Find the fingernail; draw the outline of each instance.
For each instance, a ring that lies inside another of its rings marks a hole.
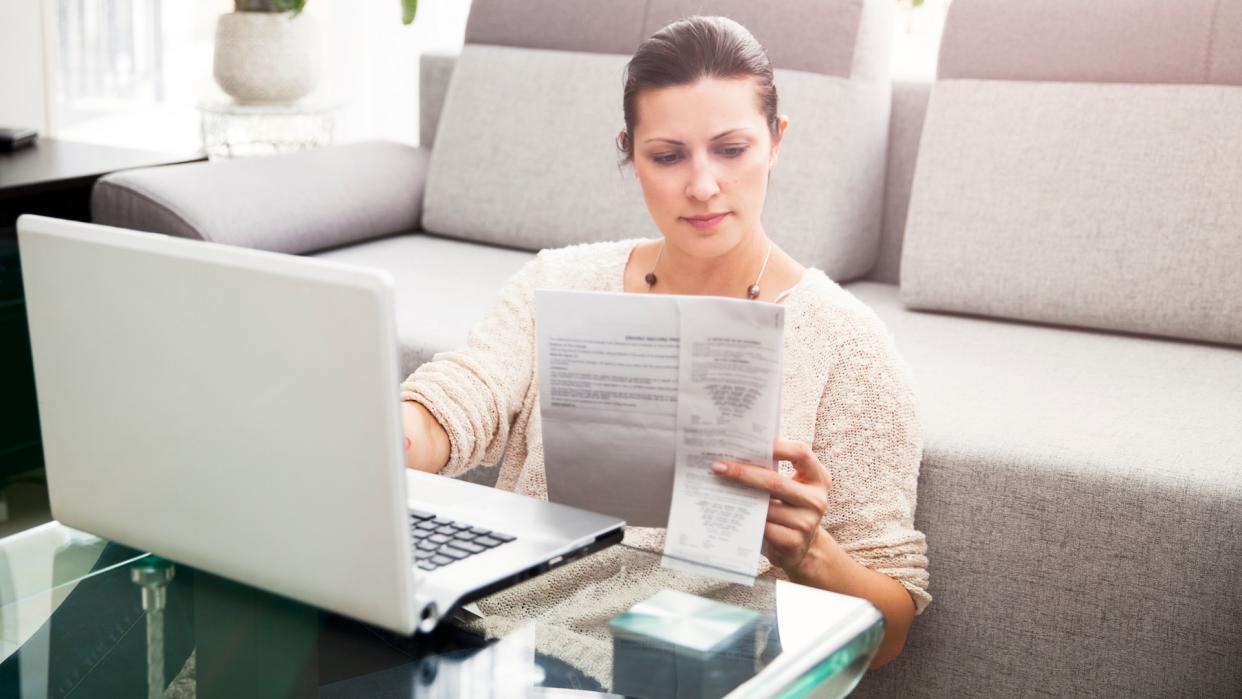
[[[711,469],[717,473],[723,473],[727,470],[727,466],[721,462],[713,462],[711,465]]]

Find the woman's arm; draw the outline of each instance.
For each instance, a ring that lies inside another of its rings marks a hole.
[[[405,447],[405,461],[408,468],[434,473],[439,473],[448,462],[450,453],[450,444],[447,432],[423,405],[415,401],[401,401],[402,418],[406,440]]]
[[[457,477],[479,464],[500,461],[515,419],[521,410],[533,377],[535,317],[534,287],[540,277],[544,255],[540,254],[506,282],[497,300],[470,329],[464,347],[436,354],[433,359],[419,366],[401,385],[403,427],[410,444],[405,451],[407,467]]]

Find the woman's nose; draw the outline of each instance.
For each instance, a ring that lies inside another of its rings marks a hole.
[[[691,198],[703,201],[709,200],[720,191],[716,173],[709,159],[702,157],[692,157],[690,164],[690,178],[686,190],[686,195]]]

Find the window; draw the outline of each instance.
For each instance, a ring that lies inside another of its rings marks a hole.
[[[202,143],[197,105],[204,100],[225,98],[211,76],[216,17],[233,10],[232,0],[44,0],[55,3],[48,29],[52,58],[48,89],[54,97],[49,129],[54,137],[173,152],[197,149]],[[398,0],[339,1],[309,0],[305,12],[318,23],[323,54],[321,85],[316,94],[342,104],[336,135],[338,140],[381,138],[418,143],[418,55],[423,52],[459,52],[470,0],[422,0],[414,25],[402,25]]]
[[[912,0],[897,0],[898,6],[894,26],[892,72],[895,80],[933,80],[936,74],[939,44],[950,0],[923,0],[919,6],[915,7]]]

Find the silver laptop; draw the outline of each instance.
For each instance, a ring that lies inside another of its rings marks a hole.
[[[392,280],[383,272],[311,259],[35,216],[22,216],[18,231],[52,515],[62,523],[279,594],[402,633],[431,630],[451,608],[620,541],[623,520],[404,468]]]

